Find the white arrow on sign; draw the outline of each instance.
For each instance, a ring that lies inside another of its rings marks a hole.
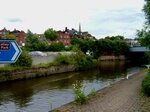
[[[19,49],[14,42],[11,42],[15,50],[16,51],[11,60],[14,61],[17,57],[20,51]]]

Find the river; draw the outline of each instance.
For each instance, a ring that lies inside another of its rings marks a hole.
[[[91,90],[99,90],[105,87],[109,84],[114,83],[122,79],[126,78],[127,75],[131,75],[135,73],[140,71],[141,68],[137,67],[133,67],[129,66],[123,62],[117,62],[119,63],[111,62],[104,62],[100,64],[99,68],[82,72],[75,72],[59,74],[47,77],[43,77],[35,79],[17,81],[13,82],[1,83],[0,86],[0,112],[48,112],[48,111],[56,108],[61,106],[74,100],[73,84],[77,83],[81,83],[84,85],[86,94],[90,93]]]

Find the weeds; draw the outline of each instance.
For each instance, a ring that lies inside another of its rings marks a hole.
[[[96,90],[94,89],[92,89],[89,95],[90,96],[96,96]]]
[[[75,100],[82,105],[83,103],[84,105],[87,101],[87,97],[84,92],[84,88],[86,87],[82,86],[84,85],[79,82],[75,82],[77,83],[73,84],[73,89],[75,93]]]
[[[88,94],[90,95],[86,95],[84,91],[85,91],[85,86],[79,81],[77,81],[74,85],[73,83],[73,88],[75,95],[75,101],[80,104],[83,105],[81,104],[86,104],[88,99],[91,97],[96,96],[96,90],[94,89],[92,89],[90,93]]]

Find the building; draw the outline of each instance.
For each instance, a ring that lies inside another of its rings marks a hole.
[[[71,34],[66,31],[58,31],[58,36],[59,34],[58,39],[58,41],[63,42],[65,46],[71,45],[71,42],[72,36],[70,35]]]
[[[16,39],[17,43],[21,46],[24,46],[25,45],[26,33],[24,31],[20,31],[15,29],[12,31],[10,31],[5,28],[4,27],[1,31],[0,29],[0,39],[8,39],[7,35],[12,34],[16,37]]]
[[[0,39],[6,39],[6,35],[10,33],[9,32],[5,27],[1,30],[0,31]]]
[[[58,31],[59,36],[58,37],[58,41],[65,43],[63,44],[67,46],[70,45],[71,45],[71,39],[74,37],[76,37],[84,39],[94,39],[96,38],[87,32],[82,32],[80,23],[79,25],[79,31],[78,31],[73,28],[71,30],[66,27],[65,26],[65,30],[63,31]]]
[[[66,32],[68,32],[69,33],[71,37],[76,37],[84,39],[94,39],[96,38],[87,32],[88,31],[82,32],[81,25],[80,23],[79,25],[79,30],[78,31],[72,28],[71,31],[69,28],[68,30],[66,26],[65,31]]]
[[[15,29],[9,33],[12,34],[16,36],[16,40],[17,42],[20,46],[24,46],[25,45],[26,33],[25,32],[21,30],[21,31]]]
[[[125,39],[127,43],[130,47],[139,46],[141,46],[139,42],[135,39]]]

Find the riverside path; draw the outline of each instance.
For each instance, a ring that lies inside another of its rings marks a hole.
[[[87,104],[83,105],[75,104],[77,103],[73,102],[69,104],[67,104],[55,110],[57,112],[150,112],[150,110],[145,109],[143,110],[144,106],[143,108],[145,102],[143,101],[141,102],[140,92],[141,90],[141,83],[143,79],[146,75],[147,74],[147,70],[146,69],[132,76],[127,79],[122,80],[119,82],[111,86],[97,92],[96,96],[88,100]],[[148,109],[150,109],[149,106]]]

